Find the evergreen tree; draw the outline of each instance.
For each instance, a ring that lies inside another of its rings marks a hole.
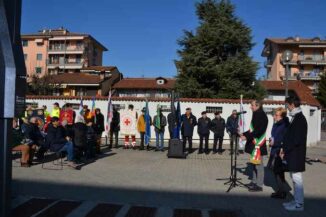
[[[196,12],[199,19],[199,25],[194,33],[190,31],[184,31],[184,35],[178,42],[181,48],[178,52],[180,60],[175,61],[178,72],[176,85],[176,89],[182,97],[233,98],[239,98],[240,94],[243,94],[245,98],[260,98],[264,95],[265,91],[256,80],[255,76],[258,69],[258,64],[251,59],[249,53],[253,46],[251,32],[251,30],[238,18],[234,14],[235,7],[227,0],[222,0],[218,2],[215,0],[204,0],[196,4]]]
[[[321,78],[319,85],[319,91],[317,97],[319,101],[324,108],[326,107],[326,75],[324,74],[320,76]]]

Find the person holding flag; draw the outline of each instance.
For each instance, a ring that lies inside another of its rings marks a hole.
[[[139,151],[140,150],[144,150],[144,146],[145,144],[147,146],[147,150],[149,150],[149,143],[151,135],[150,134],[150,125],[152,125],[151,117],[149,116],[148,107],[148,102],[146,102],[146,107],[143,108],[141,112],[142,112],[138,119],[137,124],[137,129],[140,134],[140,140],[141,138],[140,145]],[[149,127],[149,131],[148,129]]]
[[[154,116],[154,121],[153,119],[154,124],[154,127],[156,135],[156,147],[155,151],[164,151],[164,138],[165,126],[167,125],[167,121],[166,117],[163,114],[161,110],[161,108],[158,104],[157,109],[157,115]]]
[[[256,192],[263,191],[264,177],[264,166],[263,159],[266,154],[267,156],[266,136],[266,132],[268,124],[268,119],[266,114],[263,109],[263,105],[261,101],[253,100],[251,103],[251,109],[253,112],[252,118],[249,130],[240,135],[241,140],[246,140],[245,152],[250,154],[250,166],[252,174],[252,182],[249,184],[247,186],[250,192]]]

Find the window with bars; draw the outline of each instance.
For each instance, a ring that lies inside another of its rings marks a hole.
[[[222,113],[223,111],[223,107],[218,107],[206,106],[206,112],[209,113],[213,113],[218,112]]]

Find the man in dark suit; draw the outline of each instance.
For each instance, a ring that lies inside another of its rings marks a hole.
[[[264,168],[263,159],[266,154],[267,156],[266,136],[266,132],[268,124],[268,119],[266,114],[263,110],[262,102],[254,99],[251,103],[251,109],[253,113],[249,131],[245,132],[241,135],[241,139],[246,140],[245,152],[250,154],[250,166],[252,174],[253,174],[252,183],[247,185],[250,192],[256,192],[263,191],[264,177]]]
[[[289,172],[293,182],[294,196],[294,200],[283,204],[285,209],[289,211],[304,211],[304,195],[302,174],[305,170],[306,149],[307,137],[307,122],[305,116],[304,116],[300,107],[300,100],[296,97],[290,97],[286,99],[286,104],[289,111],[290,120],[290,124],[284,136],[283,143],[283,150],[281,150],[280,156],[283,160],[286,167]]]
[[[183,149],[185,152],[186,146],[186,142],[188,141],[189,146],[188,153],[192,153],[193,152],[192,147],[192,140],[194,128],[197,124],[197,120],[195,116],[192,114],[191,109],[192,108],[187,108],[186,111],[186,113],[181,116],[181,131],[183,139]]]

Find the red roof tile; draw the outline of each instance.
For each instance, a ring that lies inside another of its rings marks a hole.
[[[164,78],[158,77],[160,78],[125,78],[120,81],[113,86],[114,89],[174,89],[176,79],[172,78]],[[165,83],[163,84],[159,84],[157,83],[157,79],[164,79],[165,81]]]
[[[315,37],[316,38],[300,38],[297,41],[295,37],[289,37],[287,38],[266,38],[265,42],[268,41],[278,44],[317,44],[315,45],[322,44],[326,44],[326,40],[319,39]]]
[[[98,71],[102,72],[107,71],[113,71],[118,68],[115,66],[90,66],[88,67],[82,68],[81,71]]]
[[[83,73],[62,73],[64,74],[52,75],[50,78],[50,82],[56,84],[98,84],[102,81],[99,75],[91,75]]]
[[[307,104],[320,107],[321,106],[317,99],[312,95],[311,91],[303,82],[299,81],[289,81],[288,86],[289,90],[290,90],[296,93],[296,94],[300,99],[302,104]],[[261,81],[261,83],[265,88],[267,90],[285,90],[285,83],[282,81],[270,81],[264,80],[266,81]]]

